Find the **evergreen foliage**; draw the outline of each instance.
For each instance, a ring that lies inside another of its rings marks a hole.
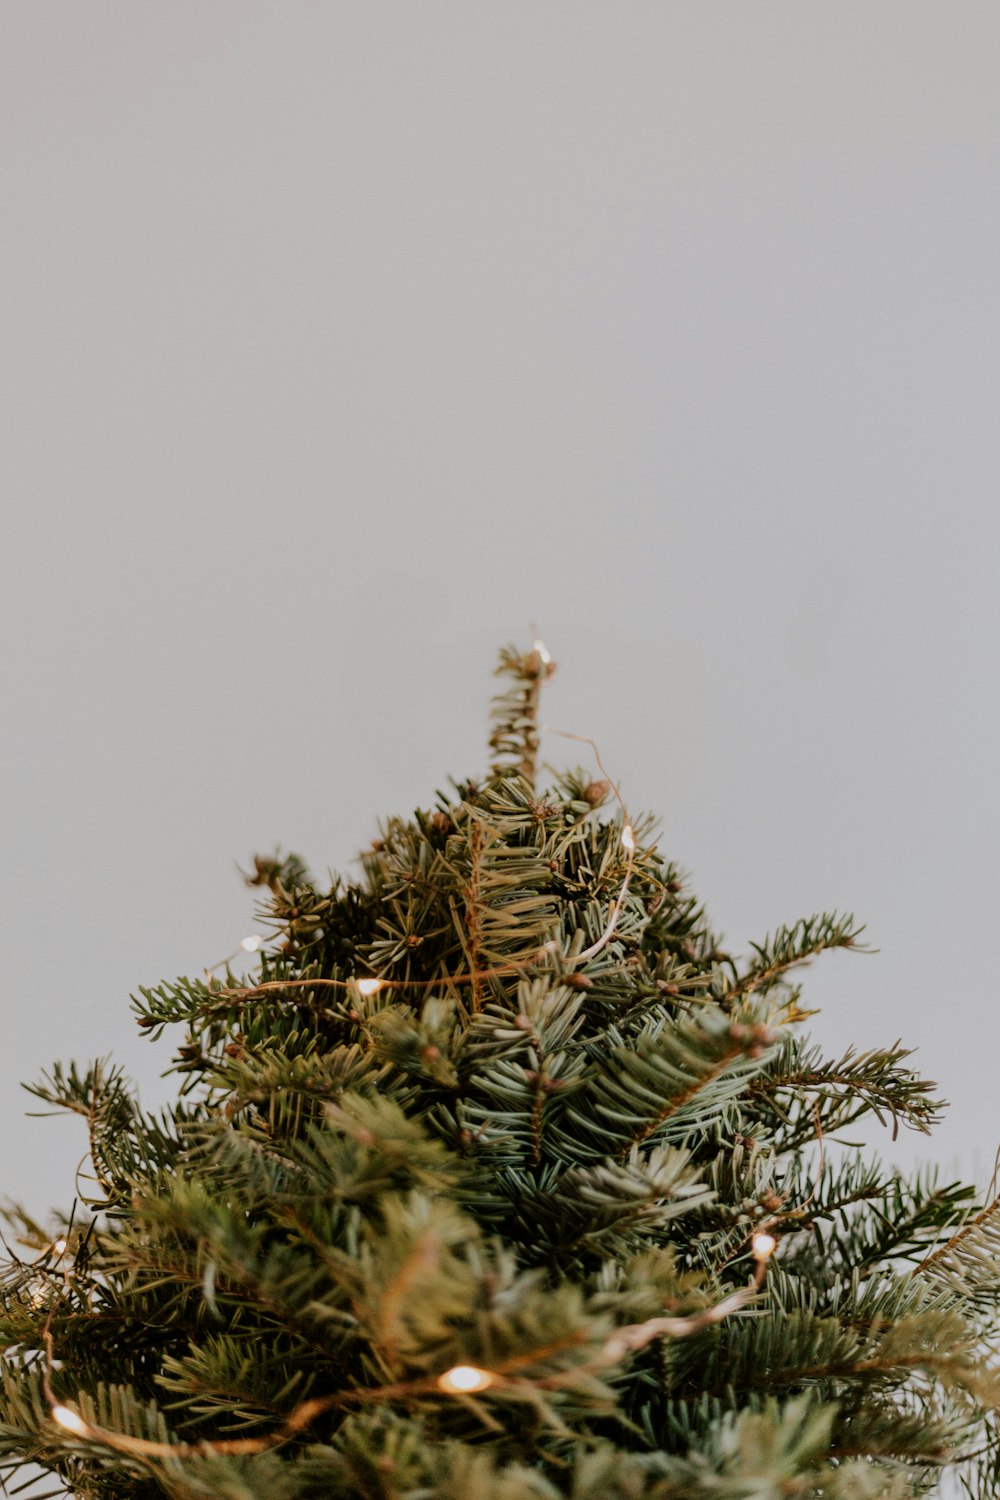
[[[256,860],[271,936],[254,975],[182,979],[139,991],[137,1022],[153,1038],[176,1033],[177,1104],[157,1118],[144,1113],[117,1068],[55,1066],[31,1091],[48,1106],[82,1116],[92,1168],[75,1213],[46,1226],[11,1208],[1,1291],[0,1465],[41,1465],[62,1491],[109,1500],[160,1495],[258,1500],[769,1500],[792,1496],[861,1500],[928,1494],[951,1465],[973,1496],[997,1492],[1000,1370],[989,1349],[997,1328],[1000,1205],[924,1171],[907,1180],[836,1136],[866,1116],[927,1132],[940,1106],[899,1045],[829,1060],[803,1036],[797,969],[824,950],[859,946],[852,919],[823,915],[777,930],[741,965],[724,948],[647,823],[629,824],[610,784],[575,771],[537,788],[538,702],[547,656],[504,651],[487,778],[459,784],[431,810],[389,820],[365,856],[361,881],[321,888],[294,857]],[[469,1366],[489,1383],[465,1393],[448,1388],[446,1373]],[[766,1273],[751,1241],[760,1230],[779,1241]],[[79,1415],[76,1434],[52,1419],[55,1402]]]

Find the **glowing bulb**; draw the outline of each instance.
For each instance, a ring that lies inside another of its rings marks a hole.
[[[53,1248],[58,1256],[62,1256],[66,1251],[68,1247],[67,1239],[59,1238],[53,1243]]]
[[[544,665],[550,665],[552,661],[552,657],[543,641],[537,638],[533,643],[533,648]]]
[[[634,832],[630,824],[626,822],[623,826],[621,833],[621,841],[623,846],[629,855],[634,854],[636,847]]]
[[[356,987],[359,993],[364,996],[370,996],[377,992],[383,985],[383,981],[377,978],[364,978],[356,981]]]
[[[767,1261],[775,1249],[777,1241],[773,1235],[762,1232],[753,1236],[752,1247],[754,1257],[760,1261]]]
[[[240,947],[248,953],[257,952],[262,948],[264,939],[256,934],[252,934],[242,939]]]
[[[66,1406],[57,1404],[52,1409],[51,1415],[56,1423],[68,1431],[84,1437],[89,1431],[87,1423],[75,1412]]]
[[[490,1372],[474,1366],[460,1365],[450,1369],[439,1377],[438,1384],[441,1389],[449,1394],[470,1393],[482,1391],[489,1387],[494,1382],[494,1377]]]

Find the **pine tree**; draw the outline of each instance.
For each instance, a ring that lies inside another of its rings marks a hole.
[[[767,1500],[793,1496],[854,1500],[927,1494],[952,1467],[974,1495],[996,1493],[1000,1370],[988,1348],[997,1328],[1000,1203],[922,1171],[908,1178],[837,1138],[866,1116],[927,1132],[940,1106],[899,1045],[829,1060],[803,1036],[798,968],[823,950],[860,946],[854,920],[834,913],[779,928],[740,963],[725,949],[647,822],[630,821],[610,782],[575,770],[538,789],[538,694],[552,664],[542,649],[503,652],[488,777],[455,785],[431,810],[389,820],[363,859],[363,878],[322,889],[294,856],[255,861],[270,936],[249,979],[227,972],[143,989],[134,1002],[139,1026],[154,1039],[184,1029],[171,1066],[180,1080],[176,1104],[156,1117],[144,1112],[117,1068],[55,1066],[31,1091],[50,1106],[81,1115],[91,1158],[90,1193],[49,1226],[11,1209],[0,1308],[5,1355],[0,1388],[0,1463],[8,1474],[35,1464],[76,1495],[113,1500],[151,1496],[371,1500]]]

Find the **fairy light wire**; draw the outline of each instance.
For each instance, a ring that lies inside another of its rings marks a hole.
[[[617,785],[610,778],[595,741],[589,738],[545,726],[544,731],[588,744],[621,810],[622,822],[619,838],[626,855],[624,875],[604,928],[595,942],[575,955],[561,954],[558,942],[554,939],[542,945],[526,958],[483,969],[476,968],[427,980],[398,980],[380,976],[354,976],[343,980],[324,977],[274,980],[251,986],[224,987],[210,991],[213,998],[226,998],[241,1002],[259,994],[295,988],[327,988],[349,990],[353,987],[366,999],[382,989],[403,990],[433,989],[448,985],[471,984],[490,978],[523,973],[553,956],[575,968],[595,957],[610,943],[617,929],[636,866],[637,841],[634,828]],[[208,977],[221,966],[221,962],[205,972]]]
[[[241,940],[239,947],[222,959],[204,969],[205,979],[210,979],[211,975],[221,968],[226,967],[239,957],[259,952],[264,948],[266,940],[263,936],[257,933],[250,933]]]
[[[751,1281],[699,1313],[687,1316],[659,1316],[615,1330],[591,1359],[548,1377],[518,1379],[517,1371],[538,1359],[537,1350],[509,1358],[491,1369],[459,1363],[437,1376],[381,1386],[340,1391],[309,1399],[297,1405],[281,1425],[265,1437],[170,1443],[132,1436],[92,1423],[54,1394],[51,1383],[54,1360],[51,1326],[54,1308],[50,1310],[42,1336],[46,1355],[42,1375],[42,1388],[53,1423],[73,1437],[138,1457],[167,1459],[188,1456],[235,1456],[259,1454],[282,1445],[327,1412],[338,1407],[411,1398],[439,1393],[461,1399],[494,1388],[530,1388],[549,1390],[571,1384],[582,1375],[599,1373],[618,1364],[630,1354],[660,1338],[685,1339],[719,1323],[746,1307],[760,1292],[777,1240],[773,1235],[757,1231],[750,1247],[757,1266]]]
[[[364,976],[341,980],[325,978],[268,981],[256,986],[225,987],[211,992],[213,997],[245,1000],[262,993],[291,988],[331,988],[347,990],[354,986],[363,997],[369,997],[381,989],[429,989],[451,984],[476,984],[485,979],[524,972],[556,953],[574,969],[597,956],[612,940],[620,920],[636,865],[637,842],[634,828],[618,784],[610,775],[594,738],[540,724],[537,732],[553,735],[587,745],[620,810],[622,822],[619,837],[626,856],[623,880],[610,907],[606,924],[595,942],[575,955],[561,954],[558,942],[552,939],[526,958],[483,969],[471,968],[466,971],[429,980],[395,980],[382,976]],[[250,934],[233,953],[204,971],[210,988],[212,975],[243,952],[254,953],[263,949],[264,939],[257,934]],[[552,657],[544,642],[534,630],[532,648],[543,666],[552,667]]]
[[[636,863],[636,840],[634,828],[619,787],[606,768],[596,741],[589,737],[556,728],[552,726],[540,726],[540,732],[554,735],[588,745],[592,751],[598,767],[605,779],[620,809],[622,820],[620,840],[626,854],[625,873],[616,898],[612,903],[606,925],[599,937],[591,946],[576,955],[572,962],[577,965],[590,960],[603,950],[613,938],[623,909]]]
[[[241,1003],[260,994],[298,988],[329,988],[345,991],[355,990],[364,997],[369,997],[381,989],[402,990],[424,990],[474,982],[485,978],[525,972],[546,959],[558,955],[559,949],[555,940],[550,940],[524,959],[511,961],[488,969],[473,969],[424,980],[387,978],[382,976],[352,976],[343,980],[320,976],[306,978],[270,980],[257,985],[210,988],[208,994],[209,999],[224,999]]]

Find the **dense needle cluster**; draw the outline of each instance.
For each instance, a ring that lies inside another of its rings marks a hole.
[[[583,771],[537,786],[539,690],[552,665],[538,650],[502,653],[488,777],[459,784],[430,811],[388,821],[364,858],[362,879],[321,889],[296,858],[256,861],[269,936],[250,979],[226,973],[144,988],[135,1002],[140,1028],[174,1039],[179,1098],[163,1115],[145,1115],[115,1067],[54,1068],[32,1091],[50,1105],[79,1113],[90,1151],[89,1195],[47,1227],[12,1209],[1,1289],[0,1467],[42,1466],[62,1489],[87,1497],[224,1496],[237,1500],[696,1500],[872,1499],[929,1493],[950,1464],[974,1495],[996,1494],[1000,1371],[988,1347],[997,1327],[1000,1206],[922,1172],[908,1180],[837,1138],[866,1115],[927,1131],[939,1107],[898,1046],[829,1060],[802,1035],[797,968],[824,949],[857,946],[852,919],[823,915],[777,930],[740,963],[726,951],[646,822],[629,823],[608,782]]]

